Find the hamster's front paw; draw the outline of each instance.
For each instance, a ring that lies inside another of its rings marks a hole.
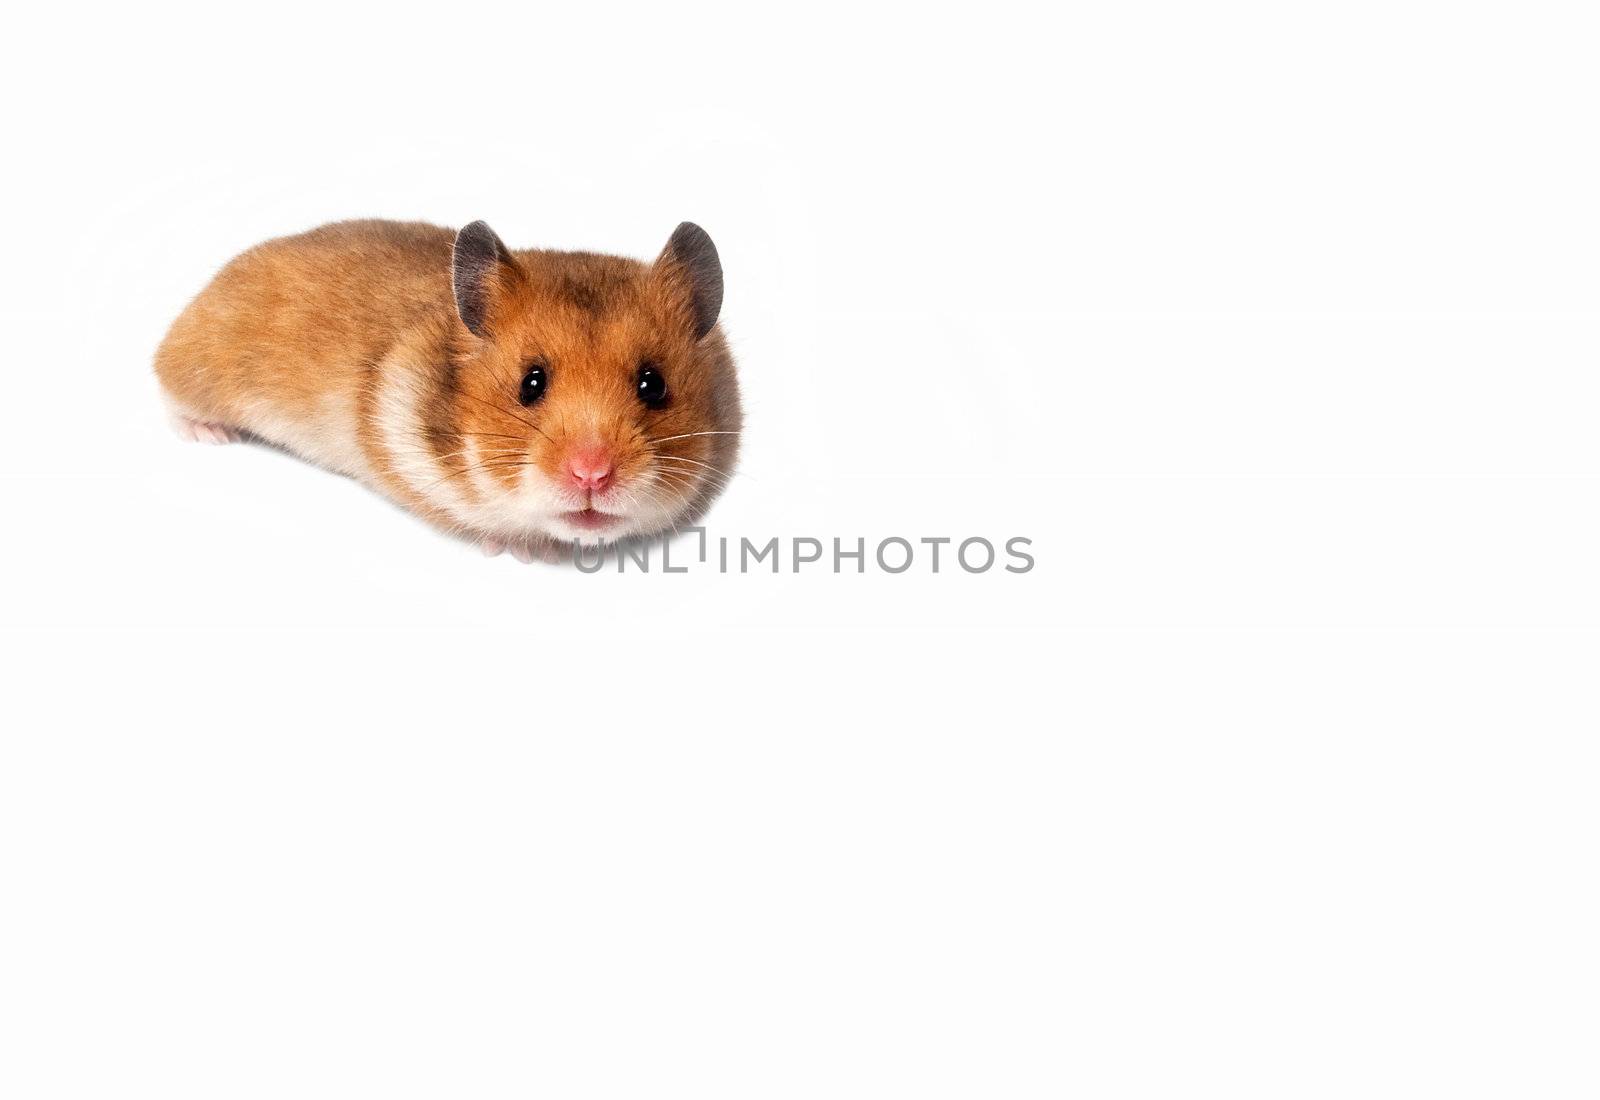
[[[240,442],[242,434],[236,430],[224,425],[202,421],[178,414],[173,414],[172,421],[174,430],[179,437],[185,441],[217,445]]]
[[[496,557],[509,550],[519,561],[530,562],[532,557],[527,554],[526,548],[519,544],[494,537],[484,537],[478,544],[485,557]]]
[[[556,540],[544,537],[537,537],[531,542],[530,547],[534,555],[542,562],[546,564],[560,564],[570,559],[570,547],[566,544]]]

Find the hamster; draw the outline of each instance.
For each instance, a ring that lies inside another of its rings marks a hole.
[[[230,261],[175,321],[155,355],[155,371],[181,436],[205,443],[257,437],[324,467],[354,477],[444,531],[475,541],[487,552],[550,557],[562,542],[593,543],[661,533],[697,519],[726,484],[737,455],[742,416],[734,364],[718,323],[724,288],[719,257],[711,238],[692,222],[679,225],[653,264],[595,253],[508,249],[482,220],[455,231],[427,224],[368,220],[337,223],[258,245]]]

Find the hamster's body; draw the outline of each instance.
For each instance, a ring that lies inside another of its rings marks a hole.
[[[156,355],[156,371],[185,435],[218,442],[249,433],[371,486],[437,525],[523,556],[542,541],[648,535],[687,521],[703,509],[732,470],[741,417],[732,362],[715,322],[721,299],[721,271],[709,237],[685,222],[654,265],[597,254],[507,250],[482,222],[457,232],[421,223],[355,220],[260,244],[230,262],[176,320]]]

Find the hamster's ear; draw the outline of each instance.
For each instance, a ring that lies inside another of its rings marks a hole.
[[[486,222],[478,220],[460,229],[453,245],[452,280],[457,311],[462,322],[475,336],[486,337],[490,333],[496,304],[522,277],[521,270],[507,248]]]
[[[693,222],[683,222],[677,227],[656,263],[656,270],[665,277],[683,301],[689,313],[696,340],[703,338],[716,324],[723,299],[723,275],[716,247],[707,233]]]

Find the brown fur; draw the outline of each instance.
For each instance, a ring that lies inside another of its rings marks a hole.
[[[658,498],[670,495],[672,515],[653,524],[657,529],[695,519],[714,495],[735,461],[741,416],[733,364],[719,328],[696,340],[692,278],[669,250],[653,264],[587,252],[512,251],[483,284],[484,335],[474,335],[458,317],[451,283],[453,231],[420,223],[352,220],[258,245],[231,261],[177,319],[155,356],[155,372],[180,415],[245,431],[361,479],[439,526],[477,537],[515,537],[514,531],[484,529],[441,506],[416,465],[434,464],[444,487],[487,507],[482,474],[513,490],[530,463],[557,485],[572,448],[598,444],[613,454],[618,487],[650,486]],[[668,378],[670,402],[660,410],[647,409],[635,396],[636,370],[648,359]],[[517,399],[522,375],[535,362],[547,365],[550,383],[544,399],[525,409]],[[396,393],[416,406],[403,448],[394,445]],[[461,452],[475,446],[476,471]]]

